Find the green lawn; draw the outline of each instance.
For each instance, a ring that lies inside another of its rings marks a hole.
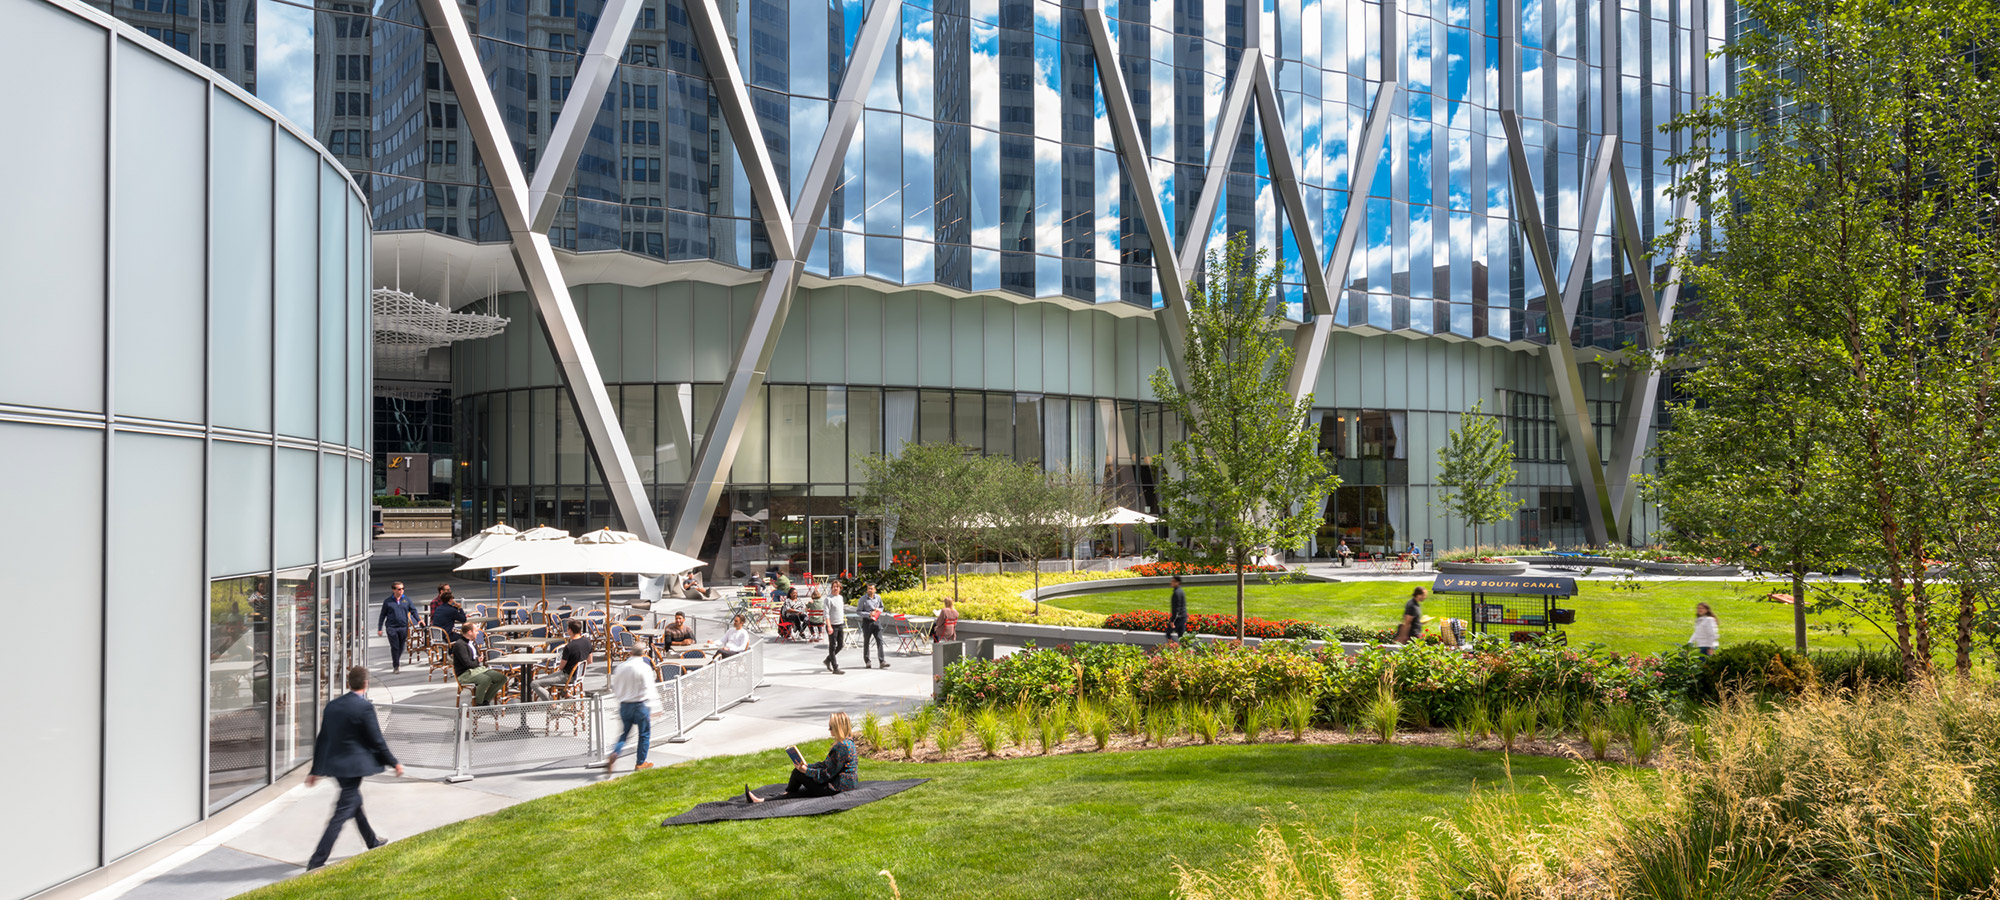
[[[1688,641],[1696,602],[1710,602],[1718,620],[1724,645],[1762,639],[1790,645],[1793,637],[1793,607],[1758,599],[1773,590],[1789,591],[1787,587],[1755,582],[1636,582],[1638,590],[1626,589],[1617,581],[1579,580],[1579,595],[1558,604],[1578,610],[1576,624],[1567,628],[1572,644],[1596,642],[1615,650],[1652,652]],[[1358,581],[1333,583],[1249,585],[1245,599],[1246,614],[1267,619],[1293,618],[1328,624],[1388,629],[1395,627],[1411,591],[1419,581]],[[1144,609],[1166,610],[1170,591],[1158,588],[1066,596],[1049,601],[1052,606],[1105,614]],[[1865,622],[1838,616],[1816,615],[1808,617],[1809,645],[1818,648],[1884,647],[1890,643]],[[1190,613],[1235,613],[1234,585],[1192,585],[1187,588]],[[1464,595],[1436,595],[1426,602],[1426,614],[1470,619],[1470,600]],[[1522,607],[1539,610],[1537,598],[1518,598]],[[1846,635],[1837,627],[1844,622],[1850,626]]]
[[[1213,870],[1246,852],[1263,821],[1315,825],[1320,833],[1358,834],[1363,845],[1426,827],[1425,818],[1453,815],[1475,783],[1489,789],[1507,784],[1501,754],[1420,747],[1237,745],[945,764],[861,763],[864,779],[930,777],[931,783],[853,811],[827,816],[661,828],[659,819],[777,778],[786,768],[779,752],[720,758],[654,770],[530,802],[402,840],[350,862],[242,896],[250,898],[508,898],[606,897],[885,898],[891,895],[880,870],[894,871],[904,898],[1168,897],[1173,887],[1172,862]],[[1513,781],[1534,805],[1549,797],[1547,786],[1573,783],[1570,762],[1518,755],[1511,760]],[[824,751],[824,743],[804,748],[810,758]]]

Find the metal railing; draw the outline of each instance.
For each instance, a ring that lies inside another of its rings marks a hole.
[[[395,755],[407,766],[448,772],[447,781],[464,781],[480,774],[519,771],[568,763],[583,766],[603,758],[608,736],[620,729],[615,706],[605,691],[595,691],[576,698],[482,706],[435,706],[415,704],[378,704],[383,733]],[[746,652],[694,668],[684,675],[658,682],[652,715],[656,739],[684,743],[690,730],[736,704],[757,699],[755,690],[764,680],[764,645],[756,639]]]
[[[755,690],[764,680],[764,641],[754,638],[747,651],[731,657],[710,662],[681,676],[661,681],[656,686],[656,707],[653,712],[656,734],[663,733],[669,742],[684,742],[689,731],[701,722],[717,718],[720,712],[739,703],[757,701]]]

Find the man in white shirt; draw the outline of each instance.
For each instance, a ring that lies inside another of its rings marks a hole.
[[[656,678],[649,649],[641,648],[638,652],[621,662],[612,673],[610,680],[611,692],[619,704],[621,732],[604,764],[607,772],[614,766],[625,745],[626,737],[634,728],[638,730],[636,771],[654,767],[647,759],[650,743],[650,701],[654,693]]]
[[[718,658],[727,658],[742,653],[748,649],[750,641],[750,635],[745,626],[746,621],[744,616],[739,614],[733,618],[731,627],[725,632],[722,644],[718,652]]]
[[[824,662],[825,667],[834,674],[844,674],[837,661],[837,656],[844,644],[845,611],[842,597],[837,592],[830,595],[826,600],[826,622],[828,630],[828,653]]]

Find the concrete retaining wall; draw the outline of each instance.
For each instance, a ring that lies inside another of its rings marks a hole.
[[[956,631],[962,639],[989,638],[1000,644],[1021,645],[1032,642],[1039,646],[1087,643],[1124,644],[1143,646],[1164,646],[1167,636],[1157,632],[1040,625],[1036,624],[961,620]],[[1231,637],[1189,634],[1187,641],[1224,642],[1233,641]],[[1358,653],[1367,644],[1342,642],[1337,645],[1351,655]],[[1306,645],[1316,649],[1328,646],[1328,642],[1310,641]],[[1263,641],[1257,638],[1245,638],[1245,644],[1257,644]]]

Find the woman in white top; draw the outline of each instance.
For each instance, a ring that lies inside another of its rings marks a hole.
[[[1695,624],[1694,630],[1689,642],[1705,657],[1710,656],[1719,644],[1719,636],[1718,623],[1709,605],[1705,601],[1697,604]]]
[[[724,634],[721,646],[717,652],[718,658],[726,658],[744,652],[749,647],[750,635],[745,626],[745,616],[738,615],[733,618],[731,626]]]

